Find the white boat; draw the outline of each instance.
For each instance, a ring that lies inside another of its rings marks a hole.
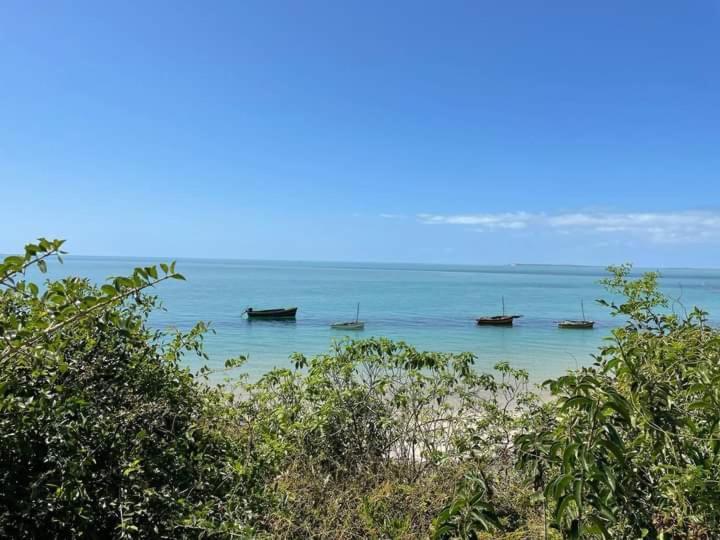
[[[331,329],[344,330],[364,330],[364,321],[359,321],[359,304],[358,302],[356,314],[356,318],[354,321],[338,322],[331,324]]]

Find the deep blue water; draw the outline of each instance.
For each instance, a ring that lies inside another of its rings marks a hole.
[[[167,311],[157,313],[152,320],[153,325],[186,329],[199,320],[210,321],[217,334],[207,336],[206,347],[213,367],[220,367],[228,356],[248,355],[247,371],[254,378],[272,366],[288,365],[288,356],[295,351],[311,355],[326,351],[333,340],[347,335],[355,337],[384,336],[405,341],[421,349],[451,352],[469,351],[476,354],[479,369],[488,370],[500,359],[529,370],[535,381],[560,374],[567,369],[592,362],[591,355],[616,323],[595,299],[608,296],[597,281],[606,275],[602,268],[567,266],[463,266],[215,260],[179,260],[176,267],[188,280],[162,283],[157,290]],[[720,270],[671,269],[662,271],[662,286],[667,293],[682,300],[676,309],[698,305],[710,312],[711,320],[720,313]],[[109,276],[128,273],[136,266],[158,262],[151,259],[86,257],[67,257],[63,266],[52,264],[51,275],[80,274],[101,282]],[[249,322],[240,316],[246,306],[262,307],[299,306],[297,322]],[[507,312],[525,315],[510,328],[476,327],[473,317],[499,313],[504,295]],[[596,329],[588,331],[559,330],[556,326],[557,319],[580,318],[581,298],[588,318],[597,321]],[[354,319],[356,302],[361,304],[360,318],[366,321],[365,331],[344,333],[329,328],[331,321]],[[200,367],[197,359],[187,358],[193,367]]]

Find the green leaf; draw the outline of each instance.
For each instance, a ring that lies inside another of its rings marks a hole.
[[[13,268],[14,269],[19,269],[24,264],[24,260],[22,257],[16,256],[9,256],[4,259],[4,264],[9,266]]]
[[[606,439],[598,440],[598,444],[606,448],[620,462],[625,462],[625,455],[623,449],[614,443]]]
[[[116,296],[119,292],[114,287],[108,284],[106,284],[101,287],[101,291],[107,296],[112,297]]]
[[[577,395],[570,398],[563,404],[562,408],[563,410],[571,408],[588,408],[592,406],[594,402],[591,398],[581,395]]]
[[[582,479],[577,479],[574,483],[574,498],[578,511],[580,512],[582,508],[582,495],[583,487],[584,483]]]
[[[573,480],[574,478],[572,474],[567,474],[561,476],[559,481],[557,485],[557,494],[562,495]]]
[[[559,523],[561,522],[568,511],[568,506],[573,500],[573,496],[570,494],[564,496],[560,499],[555,512],[555,520]]]

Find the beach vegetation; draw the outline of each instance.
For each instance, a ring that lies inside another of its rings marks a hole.
[[[147,318],[162,305],[152,291],[165,280],[182,280],[173,263],[142,267],[98,285],[78,276],[36,282],[54,259],[62,260],[62,241],[42,239],[0,262],[0,536],[14,538],[514,538],[716,538],[720,533],[720,332],[708,325],[708,315],[696,307],[687,311],[660,293],[657,273],[632,278],[629,266],[611,267],[605,283],[610,299],[602,302],[619,322],[591,363],[533,389],[530,373],[499,362],[490,374],[477,371],[473,354],[418,351],[411,345],[382,338],[339,341],[326,354],[310,357],[295,353],[290,362],[251,382],[242,374],[243,358],[228,359],[222,383],[207,367],[191,373],[187,355],[208,359],[203,350],[204,322],[185,330],[155,330]]]
[[[112,278],[100,287],[79,276],[34,283],[31,273],[44,273],[51,259],[62,259],[62,242],[42,239],[26,246],[22,255],[6,257],[0,264],[0,538],[197,538],[204,535],[245,533],[257,499],[252,469],[245,468],[245,445],[232,431],[236,413],[222,389],[202,383],[180,363],[185,353],[202,354],[203,323],[186,332],[158,332],[149,328],[146,317],[158,307],[156,298],[145,292],[164,281],[183,278],[171,264],[136,268],[131,275]]]
[[[454,354],[419,351],[404,343],[375,338],[337,343],[331,352],[310,359],[296,354],[293,367],[272,370],[255,383],[244,387],[247,397],[240,405],[255,453],[270,457],[276,468],[281,503],[268,516],[264,527],[276,537],[379,538],[416,538],[429,535],[437,515],[452,501],[455,491],[473,489],[476,482],[488,482],[495,475],[501,492],[513,494],[509,499],[503,495],[491,500],[492,510],[483,515],[488,529],[507,523],[521,523],[536,512],[538,503],[529,489],[508,489],[520,476],[511,467],[513,436],[527,427],[528,412],[536,406],[537,398],[529,389],[527,373],[499,363],[494,374],[480,374],[473,368],[474,356],[468,353]]]
[[[630,278],[630,266],[610,267],[611,276],[603,283],[618,301],[602,301],[624,323],[612,331],[606,345],[600,349],[592,366],[578,369],[545,384],[551,392],[552,418],[539,429],[515,438],[518,464],[532,474],[534,484],[540,487],[548,503],[552,526],[569,538],[715,538],[720,536],[720,353],[720,332],[708,325],[708,314],[697,308],[686,311],[682,306],[670,309],[672,302],[658,290],[658,273],[648,273],[637,279]]]

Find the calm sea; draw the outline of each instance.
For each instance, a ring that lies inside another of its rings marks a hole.
[[[188,281],[164,283],[156,289],[166,309],[152,318],[154,326],[188,328],[198,320],[210,321],[216,333],[207,337],[206,346],[213,367],[221,367],[227,356],[248,355],[247,371],[255,378],[272,366],[288,366],[288,356],[295,350],[309,355],[326,352],[332,341],[346,336],[359,337],[382,336],[405,341],[420,349],[451,352],[469,351],[476,354],[478,369],[487,370],[502,359],[529,370],[534,381],[561,374],[564,370],[593,362],[591,355],[616,323],[595,299],[609,297],[597,282],[606,274],[602,268],[566,266],[462,266],[218,260],[178,260],[177,268]],[[662,271],[662,286],[667,293],[680,299],[675,309],[702,306],[716,322],[720,313],[720,270],[671,269]],[[150,259],[69,256],[61,267],[53,263],[51,275],[71,274],[84,275],[101,282],[109,276],[129,273],[135,266],[158,262]],[[261,308],[299,306],[296,322],[249,322],[240,315],[246,306]],[[511,328],[476,327],[473,317],[501,312],[501,298],[505,296],[506,312],[524,315]],[[580,318],[581,298],[588,318],[597,321],[596,330],[561,330],[556,327],[557,319]],[[360,301],[360,318],[367,322],[364,332],[339,332],[328,327],[333,321],[354,319],[356,303]],[[200,367],[198,361],[189,357],[192,367]]]

